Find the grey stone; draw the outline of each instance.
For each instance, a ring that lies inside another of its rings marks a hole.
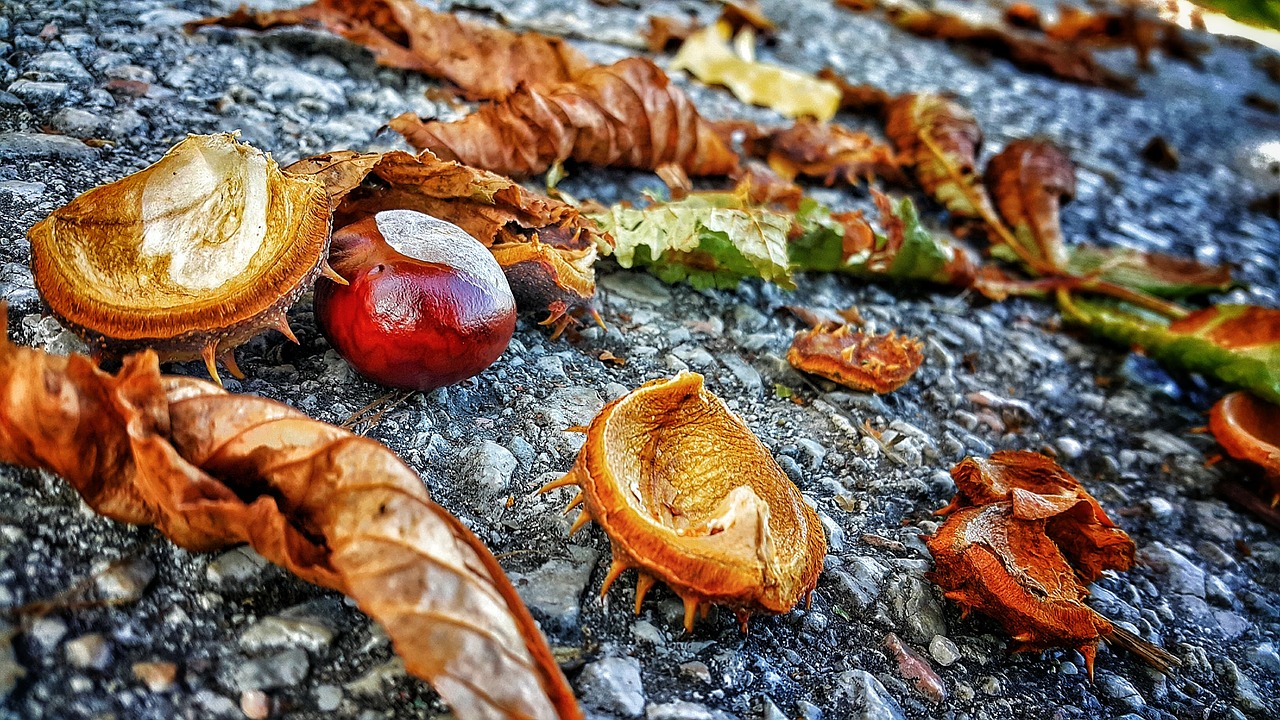
[[[625,299],[644,304],[659,306],[667,304],[671,299],[671,292],[662,281],[646,273],[623,272],[607,275],[600,278],[597,283],[608,293],[615,294]]]
[[[206,579],[216,587],[221,588],[248,583],[258,579],[269,563],[266,559],[247,546],[241,546],[226,552],[211,561],[206,569]]]
[[[460,470],[460,480],[489,497],[505,494],[509,489],[512,475],[517,466],[516,457],[504,447],[486,439],[481,444],[464,450],[459,456]]]
[[[578,694],[585,704],[591,707],[625,717],[637,717],[645,710],[645,697],[640,674],[640,662],[633,658],[607,657],[585,665],[578,679]]]
[[[580,601],[598,556],[595,550],[579,546],[569,546],[571,560],[555,558],[528,573],[508,572],[510,580],[526,604],[552,628],[558,631],[567,631],[577,628]]]
[[[929,652],[933,659],[943,666],[950,666],[960,659],[959,649],[950,639],[941,635],[937,635],[929,642]]]
[[[240,648],[252,655],[258,655],[264,652],[292,648],[299,648],[315,653],[326,649],[333,641],[335,634],[334,629],[321,620],[309,617],[289,617],[274,615],[263,618],[252,625],[242,633],[239,639]]]
[[[1107,697],[1132,710],[1138,710],[1145,706],[1145,701],[1141,694],[1128,680],[1110,673],[1100,672],[1096,678],[1096,684],[1101,693]]]
[[[196,691],[192,697],[192,704],[203,710],[209,717],[242,719],[244,716],[238,704],[230,699],[207,689]]]
[[[343,698],[343,693],[341,688],[333,685],[325,684],[316,688],[314,695],[317,709],[323,712],[332,712],[338,709]]]
[[[1183,555],[1159,542],[1154,542],[1141,550],[1139,554],[1142,561],[1158,573],[1165,574],[1165,583],[1172,592],[1193,595],[1201,598],[1205,597],[1205,572]]]
[[[33,58],[28,65],[28,70],[34,70],[50,74],[61,80],[73,83],[91,82],[93,77],[76,58],[66,51],[47,51]]]
[[[39,182],[30,182],[18,180],[0,181],[0,197],[6,196],[18,202],[31,203],[43,196],[47,187],[45,183]]]
[[[201,19],[202,15],[192,12],[183,10],[167,8],[158,8],[142,13],[137,20],[145,28],[178,28],[188,23]]]
[[[645,717],[649,720],[728,720],[733,717],[718,710],[713,710],[701,704],[685,701],[675,701],[667,703],[648,705],[645,711]]]
[[[0,161],[21,162],[43,159],[73,161],[89,161],[97,158],[97,151],[76,139],[58,135],[21,132],[0,133]]]
[[[239,692],[295,687],[307,677],[310,667],[310,662],[305,650],[295,648],[265,657],[237,661],[231,669],[232,682]]]
[[[0,619],[0,705],[5,702],[18,681],[25,676],[26,671],[16,660],[11,641],[15,633],[13,627],[4,621]]]
[[[1277,679],[1280,679],[1280,656],[1272,642],[1263,642],[1251,650],[1248,654],[1248,659],[1253,663]]]
[[[68,631],[66,623],[61,619],[55,616],[46,616],[34,620],[27,635],[46,652],[53,651],[63,639]]]
[[[97,575],[94,580],[95,589],[100,599],[115,604],[132,603],[142,597],[146,589],[155,577],[156,567],[147,557],[136,556],[111,565],[107,570]]]
[[[64,108],[53,116],[51,123],[54,129],[65,135],[82,139],[94,137],[103,123],[103,119],[92,112],[76,108]]]
[[[36,81],[19,78],[8,86],[7,91],[28,105],[38,108],[47,108],[60,102],[67,95],[68,87],[66,82]]]
[[[879,596],[889,571],[887,567],[878,560],[867,556],[855,556],[845,559],[844,567],[835,571],[840,587],[847,591],[859,608],[869,608]]]
[[[843,672],[836,676],[834,694],[839,701],[833,709],[839,708],[840,716],[856,720],[905,720],[902,710],[877,678],[864,670],[856,669]]]
[[[781,711],[771,698],[762,695],[760,703],[760,707],[756,716],[756,720],[789,720],[786,714]]]
[[[111,660],[111,649],[110,645],[104,636],[98,633],[91,633],[67,642],[63,648],[67,662],[74,667],[84,669],[102,669],[108,666]]]
[[[907,573],[899,572],[891,578],[886,589],[886,595],[894,618],[902,630],[905,637],[914,644],[922,645],[931,641],[934,636],[946,634],[946,626],[942,614],[942,607],[934,591],[934,586],[922,577]]]
[[[367,697],[384,695],[386,687],[408,676],[403,662],[399,657],[395,657],[390,660],[371,668],[354,681],[346,685],[346,689],[354,695]]]
[[[1243,710],[1252,715],[1271,717],[1276,710],[1271,700],[1264,700],[1260,694],[1256,683],[1242,671],[1238,667],[1232,660],[1223,657],[1214,661],[1214,666],[1224,683],[1231,687],[1236,701]]]

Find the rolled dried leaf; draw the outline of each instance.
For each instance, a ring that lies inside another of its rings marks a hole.
[[[1069,260],[1066,272],[1076,277],[1092,276],[1106,282],[1159,296],[1176,298],[1213,292],[1224,292],[1234,285],[1230,264],[1204,265],[1192,259],[1154,252],[1145,252],[1119,247],[1104,247],[1082,244],[1069,246]]]
[[[876,116],[881,116],[893,97],[882,89],[871,85],[856,85],[850,82],[842,75],[829,66],[816,73],[818,78],[835,84],[841,91],[840,109],[855,113]]]
[[[1003,219],[1013,230],[1014,237],[1022,246],[1023,252],[1035,259],[1038,265],[1061,272],[1065,271],[1069,262],[1069,253],[1062,236],[1059,217],[1060,204],[1074,198],[1076,183],[1074,167],[1065,153],[1048,141],[1030,139],[1012,142],[989,162],[986,172],[987,186]]]
[[[89,190],[30,229],[33,277],[43,300],[64,325],[82,337],[98,355],[117,356],[151,347],[166,360],[204,358],[212,376],[218,378],[213,360],[267,328],[278,328],[292,338],[284,313],[322,271],[330,227],[329,209],[321,182],[280,171],[269,155],[238,142],[233,134],[189,136],[153,165],[116,182]]]
[[[917,339],[898,335],[894,331],[881,335],[871,335],[860,331],[854,332],[847,323],[834,327],[823,324],[796,334],[787,356],[790,364],[799,370],[824,377],[852,389],[865,392],[888,393],[900,388],[912,377],[923,361],[923,343]]]
[[[542,490],[576,484],[582,493],[569,506],[584,504],[574,530],[595,519],[610,538],[614,559],[601,591],[603,596],[626,568],[639,570],[635,608],[638,614],[645,594],[655,581],[662,580],[684,600],[686,629],[691,631],[698,610],[712,604],[732,607],[745,631],[747,618],[755,612],[785,613],[815,588],[827,548],[819,518],[745,423],[704,387],[701,375],[684,372],[674,378],[652,381],[606,405],[586,429],[587,439],[571,472]]]
[[[785,178],[793,179],[798,176],[816,178],[829,187],[838,181],[851,185],[856,185],[878,177],[888,182],[903,183],[905,179],[901,166],[893,149],[875,140],[865,133],[832,123],[819,123],[805,118],[788,127],[771,132],[754,145],[764,146],[763,156],[772,168]]]
[[[977,156],[982,140],[982,132],[971,112],[951,98],[935,93],[919,93],[899,96],[888,105],[885,131],[897,149],[903,163],[914,167],[917,180],[927,192],[954,214],[965,217],[978,218],[993,214],[989,200],[981,184],[976,167]]]
[[[518,33],[459,18],[455,14],[434,12],[412,0],[321,0],[293,10],[257,12],[242,7],[230,16],[202,20],[188,25],[188,29],[210,25],[259,29],[295,25],[319,25],[370,50],[380,64],[415,71],[453,83],[469,98],[502,100],[522,86],[551,84],[572,79],[593,64],[561,39],[536,33]]]
[[[573,160],[594,165],[652,169],[673,162],[691,176],[727,174],[737,168],[738,158],[700,115],[686,95],[653,63],[643,58],[629,58],[607,66],[595,67],[580,74],[572,82],[520,88],[503,102],[488,105],[454,123],[424,122],[409,113],[393,119],[389,124],[416,148],[430,150],[441,158],[512,177],[524,177],[541,173],[557,163]]]
[[[307,580],[346,593],[384,627],[410,672],[432,683],[459,718],[582,718],[573,696],[536,625],[490,553],[472,533],[429,498],[417,473],[381,444],[309,418],[288,406],[258,397],[229,395],[214,385],[186,378],[160,376],[155,353],[129,355],[117,376],[101,372],[86,358],[52,356],[1,340],[0,355],[0,461],[51,470],[63,476],[96,511],[123,522],[154,525],[177,544],[198,552],[246,542],[268,559]]]

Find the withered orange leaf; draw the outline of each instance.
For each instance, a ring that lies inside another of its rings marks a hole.
[[[1069,261],[1067,248],[1062,236],[1059,217],[1060,204],[1074,197],[1076,185],[1074,166],[1064,152],[1048,141],[1035,139],[1025,139],[1012,142],[988,164],[986,172],[987,186],[1003,219],[1013,230],[1013,237],[1021,247],[1018,256],[1028,258],[1032,267],[1042,274],[1059,273],[1065,270]]]
[[[409,113],[393,119],[389,124],[416,148],[428,149],[440,157],[512,177],[524,177],[544,172],[554,164],[571,159],[592,165],[653,169],[668,163],[675,163],[691,176],[728,174],[737,167],[738,158],[700,115],[688,97],[650,60],[629,57],[612,65],[590,68],[569,82],[520,88],[504,101],[484,106],[474,113],[454,123],[424,122]]]
[[[763,157],[778,174],[785,178],[792,179],[801,176],[819,179],[828,187],[839,181],[853,186],[876,176],[888,182],[902,183],[905,178],[897,157],[892,148],[875,140],[866,133],[852,130],[840,124],[819,122],[809,119],[801,119],[791,126],[767,132],[747,145],[757,157]]]
[[[969,110],[950,97],[935,92],[900,95],[887,106],[885,132],[896,147],[904,165],[914,166],[916,178],[925,190],[954,214],[970,218],[986,217],[992,214],[990,201],[981,185],[976,166],[977,156],[982,140],[982,132],[975,118]]]
[[[550,84],[571,79],[593,64],[561,39],[534,33],[517,33],[460,18],[452,14],[434,12],[412,0],[320,0],[293,10],[255,12],[242,7],[230,16],[193,22],[189,28],[211,25],[260,29],[293,25],[319,25],[371,50],[379,64],[421,72],[432,77],[449,81],[471,99],[504,99],[522,85]]]
[[[888,393],[900,388],[912,377],[923,361],[923,344],[917,339],[891,332],[881,335],[853,332],[848,324],[833,326],[823,324],[797,333],[788,352],[788,360],[792,366],[802,371],[821,376],[856,390]]]
[[[606,405],[586,429],[586,441],[571,472],[547,485],[542,491],[575,484],[581,491],[569,505],[585,505],[573,527],[574,531],[595,519],[610,538],[614,559],[601,591],[603,596],[626,569],[637,568],[636,614],[649,587],[661,579],[684,600],[686,629],[691,631],[698,610],[714,604],[733,608],[744,630],[752,613],[786,613],[815,587],[827,549],[823,530],[815,513],[746,424],[704,387],[701,375],[685,372],[674,378],[652,381]]]
[[[668,16],[648,16],[648,28],[640,32],[645,40],[649,51],[655,53],[661,53],[673,47],[677,47],[701,26],[695,20],[675,18]]]
[[[149,351],[127,357],[118,375],[103,373],[84,356],[52,356],[0,340],[0,461],[58,472],[101,514],[123,522],[154,525],[178,545],[197,552],[247,542],[263,556],[307,580],[348,594],[385,629],[410,672],[432,683],[459,718],[579,718],[583,717],[542,635],[492,555],[468,529],[429,498],[417,473],[381,444],[309,418],[288,406],[258,397],[230,395],[211,383],[159,374],[157,356]]]
[[[1058,546],[1045,534],[1045,519],[1024,519],[1017,515],[1011,502],[999,502],[955,511],[934,536],[925,540],[937,567],[930,578],[942,588],[946,597],[959,603],[964,613],[974,609],[998,621],[1015,642],[1014,652],[1061,647],[1076,648],[1084,657],[1091,678],[1098,640],[1114,631],[1111,623],[1082,602],[1087,595]]]
[[[1021,519],[1046,519],[1046,532],[1059,547],[1084,582],[1092,582],[1101,576],[1104,570],[1128,570],[1134,565],[1135,545],[1125,532],[1116,526],[1100,505],[1075,478],[1051,459],[1038,453],[1019,451],[999,451],[986,460],[969,456],[950,470],[957,487],[957,496],[938,514],[945,514],[960,508],[985,505],[997,502],[1011,502],[1014,514]]]
[[[1135,4],[1115,11],[1093,12],[1065,4],[1059,7],[1058,22],[1043,27],[1044,33],[1050,38],[1060,41],[1106,48],[1127,46],[1134,48],[1139,68],[1150,69],[1150,53],[1157,48],[1168,56],[1198,67],[1202,64],[1199,57],[1208,50],[1207,46],[1189,39],[1180,26],[1143,11]]]
[[[1098,62],[1087,48],[995,25],[974,24],[959,16],[926,9],[894,9],[889,12],[889,19],[900,28],[917,36],[948,41],[981,49],[1008,60],[1018,68],[1072,82],[1130,92],[1135,90],[1135,80],[1110,70]]]
[[[1247,392],[1239,391],[1226,395],[1211,408],[1209,427],[1216,440],[1232,457],[1250,462],[1260,466],[1273,494],[1273,506],[1280,497],[1280,406],[1262,400]]]
[[[305,159],[287,168],[292,173],[318,176],[327,184],[338,227],[385,210],[412,209],[454,223],[488,246],[503,268],[521,311],[548,311],[547,323],[554,326],[557,337],[581,310],[599,318],[594,308],[596,243],[611,244],[611,239],[572,205],[533,192],[506,178],[453,162],[443,161],[426,151],[417,156],[402,152],[362,154],[347,150]]]

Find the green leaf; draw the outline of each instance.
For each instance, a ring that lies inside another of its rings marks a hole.
[[[1165,319],[1120,303],[1086,301],[1075,299],[1062,303],[1064,317],[1116,342],[1140,346],[1150,356],[1169,366],[1213,376],[1226,383],[1249,390],[1261,398],[1280,405],[1280,310],[1243,305],[1220,305],[1196,312],[1172,323]]]
[[[667,282],[687,281],[698,288],[733,288],[744,277],[759,277],[789,289],[795,288],[788,263],[787,238],[792,222],[791,215],[750,206],[742,196],[732,193],[698,193],[676,202],[659,203],[640,209],[615,205],[606,212],[589,214],[615,240],[615,246],[600,245],[601,254],[612,254],[622,267],[648,266],[655,275]]]
[[[1082,277],[1096,274],[1097,279],[1162,297],[1175,298],[1226,290],[1233,286],[1229,265],[1207,266],[1192,260],[1159,253],[1148,253],[1122,248],[1105,248],[1087,245],[1069,246],[1070,255],[1067,270],[1068,275]]]

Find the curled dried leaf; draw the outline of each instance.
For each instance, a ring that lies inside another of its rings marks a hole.
[[[582,312],[589,313],[603,328],[603,322],[594,305],[595,285],[594,264],[597,257],[597,249],[594,245],[580,249],[568,249],[540,242],[536,237],[529,242],[497,244],[489,248],[508,279],[519,307],[545,309],[549,314],[540,324],[553,326],[552,339],[557,339],[567,327],[576,322],[575,316]]]
[[[189,28],[212,25],[263,30],[274,27],[296,25],[319,25],[370,50],[380,64],[419,72],[454,83],[469,99],[503,99],[522,86],[548,84],[570,80],[593,64],[561,39],[536,33],[518,33],[462,19],[451,13],[436,13],[411,0],[320,0],[293,10],[256,12],[242,7],[230,16],[206,19],[190,24]]]
[[[782,177],[790,179],[801,176],[819,179],[828,187],[839,181],[853,186],[876,176],[888,182],[902,183],[905,179],[897,157],[892,148],[875,140],[866,133],[852,130],[842,125],[803,119],[789,127],[771,132],[751,144]]]
[[[870,85],[856,85],[850,82],[842,75],[829,66],[816,73],[818,78],[835,84],[841,90],[840,110],[861,114],[877,116],[882,115],[892,98],[889,94],[880,88]]]
[[[827,378],[855,390],[867,392],[888,393],[900,388],[912,377],[923,361],[923,343],[917,339],[898,335],[893,331],[883,335],[872,335],[859,331],[853,332],[847,323],[835,327],[822,325],[797,333],[788,352],[788,360],[792,366],[800,370]]]
[[[830,120],[837,111],[841,96],[840,89],[831,83],[798,71],[754,61],[754,35],[749,31],[739,33],[732,47],[729,42],[732,30],[728,23],[720,22],[691,34],[681,47],[670,65],[672,70],[686,70],[703,83],[725,86],[742,102],[769,107],[788,117],[811,117],[824,121]]]
[[[640,32],[650,52],[655,53],[661,53],[684,42],[699,26],[696,20],[676,18],[668,16],[648,16],[648,28]]]
[[[1178,297],[1229,290],[1234,283],[1229,264],[1205,265],[1191,259],[1153,252],[1142,252],[1126,248],[1097,246],[1080,244],[1069,247],[1069,260],[1066,272],[1075,277],[1095,277],[1102,281],[1163,297]]]
[[[936,93],[919,93],[899,96],[889,104],[886,116],[886,133],[897,148],[903,163],[914,167],[917,180],[926,191],[953,213],[965,217],[978,218],[993,214],[976,169],[976,159],[982,140],[982,132],[971,112],[952,98]]]
[[[1036,269],[1064,271],[1069,261],[1068,251],[1062,236],[1059,219],[1060,203],[1074,198],[1076,183],[1074,166],[1064,152],[1048,141],[1031,139],[1014,141],[989,162],[986,172],[987,186],[1003,219],[1013,230],[1014,239],[1022,246],[1022,253],[1034,260]]]
[[[703,386],[701,375],[684,372],[674,378],[650,382],[605,406],[586,430],[587,439],[571,472],[542,490],[576,484],[581,492],[570,505],[585,504],[573,528],[595,519],[610,538],[614,559],[602,590],[602,596],[626,569],[639,571],[635,604],[637,614],[646,591],[659,579],[672,588],[685,602],[685,628],[691,631],[698,609],[714,604],[732,607],[745,629],[748,617],[755,612],[786,613],[815,587],[827,546],[817,516],[746,424]]]
[[[1019,518],[1011,502],[999,502],[955,511],[935,535],[926,540],[937,567],[930,578],[943,588],[946,597],[959,603],[965,613],[973,609],[998,621],[1015,642],[1014,651],[1040,650],[1055,647],[1075,648],[1084,655],[1091,678],[1099,639],[1113,631],[1111,623],[1082,602],[1088,593],[1077,581],[1074,572],[1056,544],[1045,533],[1045,520]]]
[[[0,461],[46,469],[62,475],[97,512],[126,523],[154,525],[181,547],[201,552],[247,541],[265,557],[302,578],[348,594],[387,631],[410,672],[430,682],[460,718],[582,718],[570,690],[537,626],[487,548],[459,521],[429,499],[418,475],[382,444],[314,420],[285,405],[257,397],[230,395],[210,383],[159,374],[156,356],[149,352],[127,356],[118,375],[103,374],[82,356],[60,357],[2,342],[0,346]]]
[[[501,102],[484,106],[473,114],[453,123],[424,122],[409,113],[393,119],[389,124],[416,148],[432,150],[439,157],[516,178],[544,173],[550,166],[570,159],[594,165],[652,169],[675,162],[689,175],[724,175],[736,169],[738,158],[701,117],[687,96],[653,63],[643,58],[629,58],[608,66],[594,67],[577,75],[571,82],[521,88]]]
[[[1116,526],[1100,505],[1075,478],[1049,458],[1037,453],[1018,451],[1000,451],[985,460],[971,457],[964,459],[952,469],[951,474],[956,484],[957,494],[950,504],[938,512],[945,514],[961,508],[1009,501],[1017,517],[1025,519],[1045,519],[1047,532],[1085,583],[1098,579],[1105,570],[1128,570],[1134,565],[1135,545],[1125,532]]]
[[[1232,457],[1253,463],[1261,467],[1274,495],[1273,501],[1280,498],[1280,406],[1261,400],[1246,392],[1238,391],[1225,396],[1214,405],[1210,412],[1209,428],[1218,442]]]
[[[269,155],[236,141],[232,134],[187,137],[156,163],[119,181],[89,190],[30,229],[34,282],[48,306],[64,325],[81,336],[98,355],[117,356],[151,347],[166,360],[202,358],[216,380],[215,358],[220,355],[237,375],[232,349],[267,328],[276,328],[292,338],[284,313],[322,271],[330,227],[329,208],[321,182],[280,171]]]

